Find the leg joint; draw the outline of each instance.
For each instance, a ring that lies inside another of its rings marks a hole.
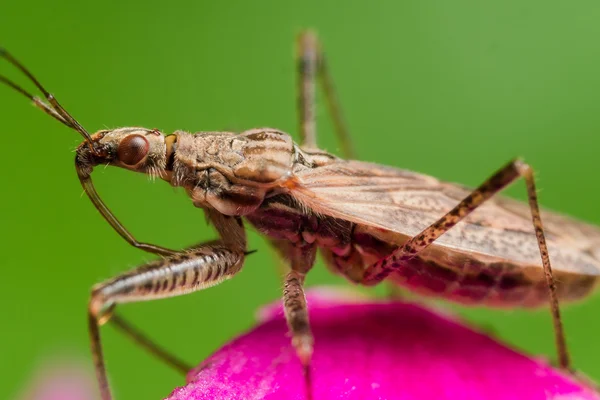
[[[88,312],[90,316],[96,320],[99,325],[102,325],[107,322],[110,318],[116,305],[110,298],[105,295],[104,291],[104,287],[100,287],[92,289],[92,291],[88,307]]]
[[[533,171],[529,164],[528,164],[518,157],[517,159],[513,160],[512,164],[519,174],[520,176],[525,177],[533,176]]]

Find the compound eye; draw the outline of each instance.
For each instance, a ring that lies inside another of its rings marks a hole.
[[[123,163],[130,166],[133,166],[140,162],[147,154],[149,150],[149,143],[143,135],[133,134],[123,139],[120,143],[117,150],[118,159]]]

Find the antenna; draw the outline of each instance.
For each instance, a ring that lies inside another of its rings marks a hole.
[[[90,145],[93,152],[94,150],[93,141],[89,133],[61,106],[53,95],[49,93],[33,75],[29,70],[3,48],[0,48],[0,57],[5,59],[29,78],[42,93],[50,105],[47,104],[37,97],[28,92],[4,76],[0,74],[0,81],[28,98],[39,108],[68,127],[79,132]]]

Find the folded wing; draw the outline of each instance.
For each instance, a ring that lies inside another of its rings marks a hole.
[[[404,170],[359,161],[340,161],[326,166],[298,171],[294,177],[295,183],[291,192],[295,199],[315,212],[398,233],[410,237],[417,234],[449,211],[470,193],[469,189],[459,185],[442,182],[432,177]],[[542,266],[528,205],[502,196],[495,196],[438,239],[433,245],[471,253],[477,253],[530,266]],[[562,271],[590,275],[600,275],[600,231],[597,227],[548,211],[542,211],[542,217],[547,237],[551,259],[554,268]]]

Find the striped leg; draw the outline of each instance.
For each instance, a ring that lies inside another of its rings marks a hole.
[[[312,393],[310,375],[310,365],[313,352],[313,346],[314,340],[310,326],[309,317],[304,289],[305,276],[313,266],[316,255],[316,247],[312,244],[297,246],[286,240],[271,240],[272,244],[289,264],[290,268],[284,279],[283,302],[285,316],[292,338],[292,344],[304,368],[305,384],[308,399],[312,399]]]
[[[107,378],[101,344],[99,327],[110,320],[112,311],[117,304],[162,298],[185,294],[215,285],[231,277],[241,269],[246,253],[238,248],[228,246],[219,241],[210,244],[199,246],[167,258],[149,263],[94,287],[92,291],[88,311],[88,318],[91,343],[91,349],[102,400],[108,400],[112,398]],[[138,332],[124,322],[121,318],[116,318],[117,326],[133,337],[136,341],[170,364],[179,369],[187,367],[185,365],[169,359],[168,354],[157,347]]]
[[[298,247],[288,243],[288,258],[291,265],[291,269],[286,275],[284,283],[284,294],[283,299],[285,315],[292,337],[292,343],[303,365],[308,368],[312,355],[313,349],[313,338],[309,323],[307,306],[303,287],[306,274],[310,271],[315,261],[316,249],[315,245],[309,245]]]

